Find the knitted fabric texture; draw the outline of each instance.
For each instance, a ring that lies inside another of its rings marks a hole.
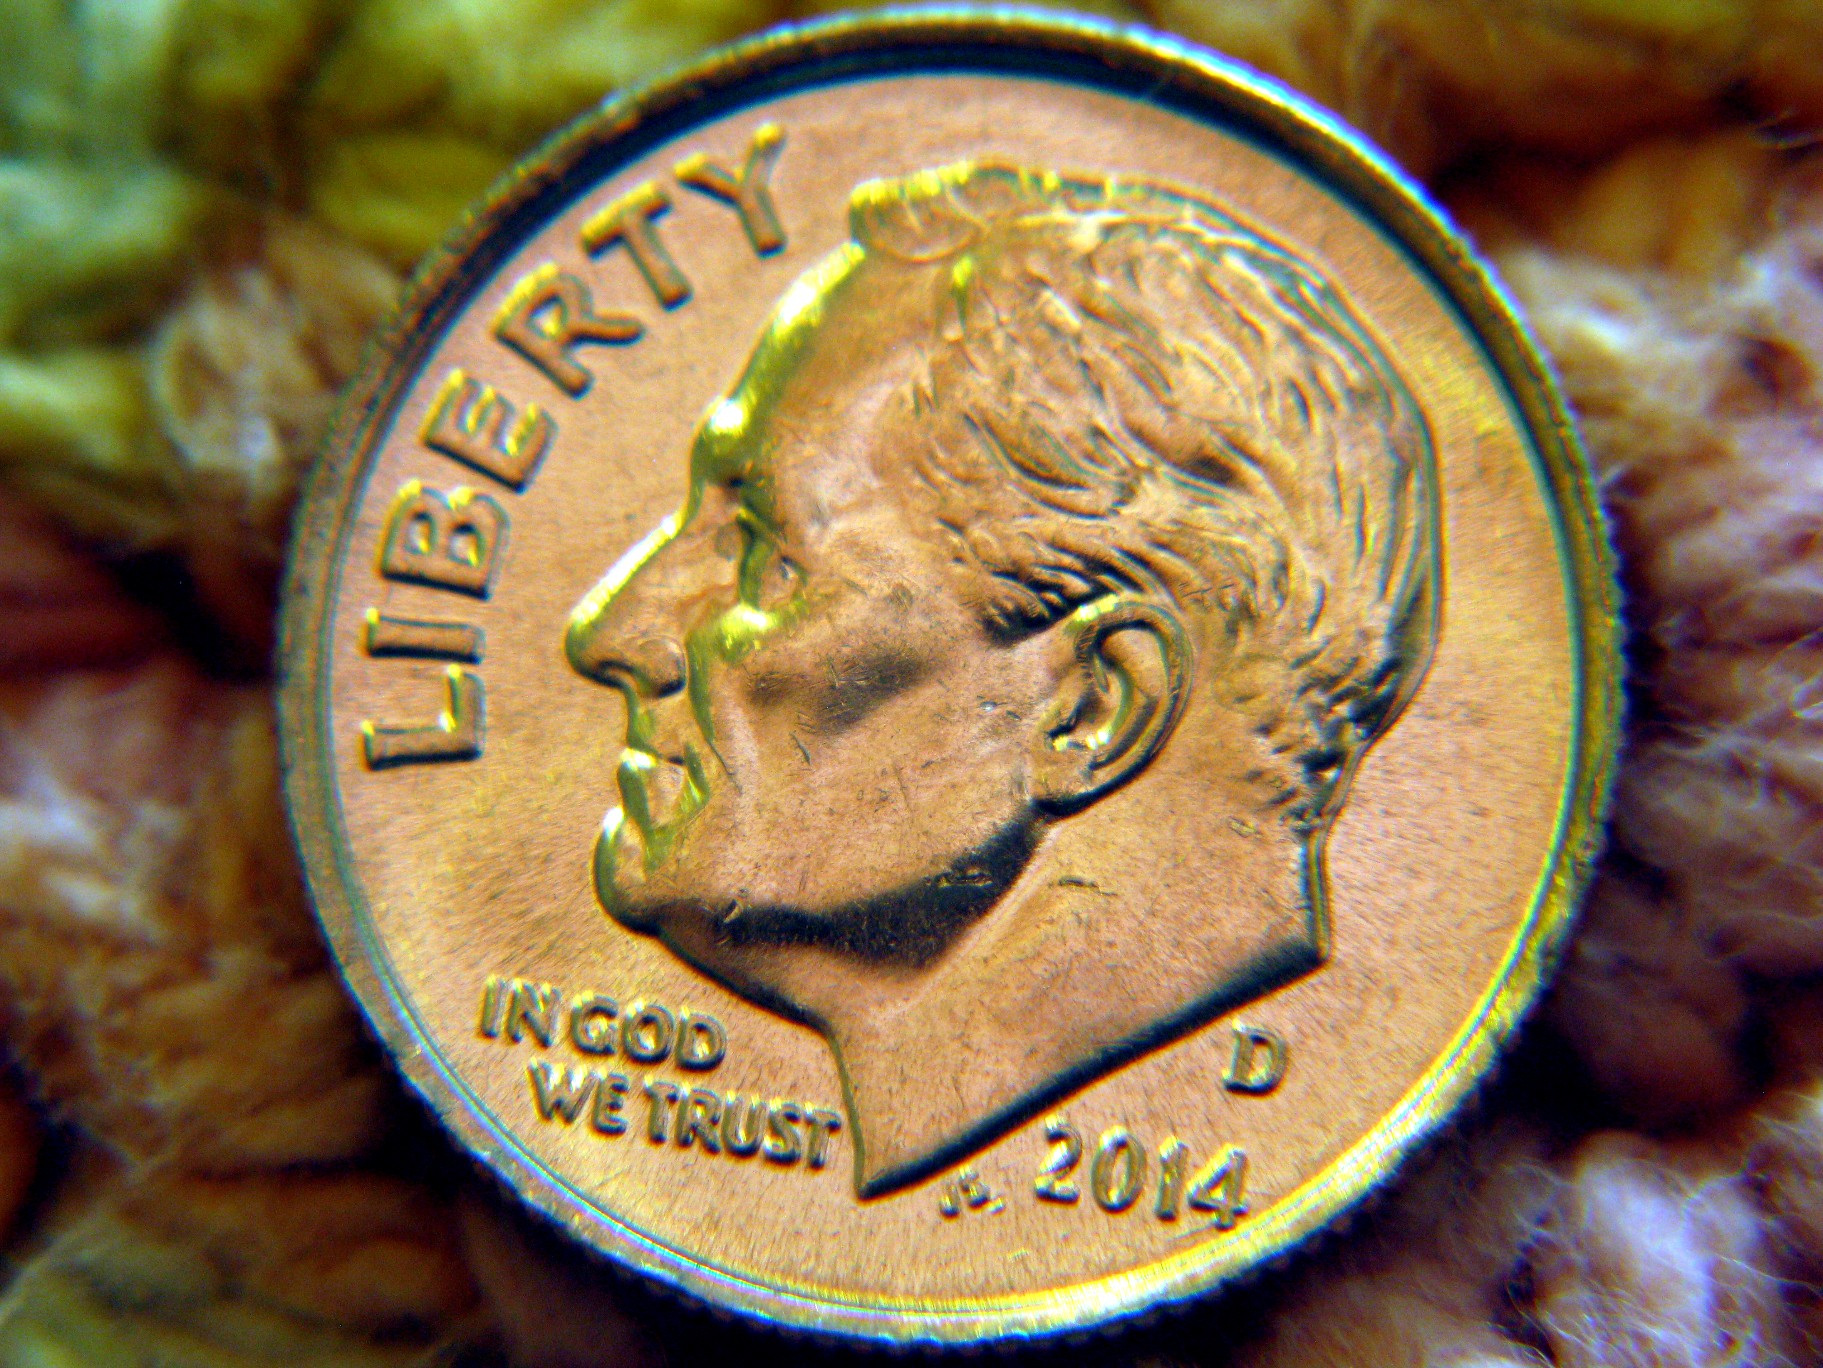
[[[511,1210],[410,1106],[365,1037],[305,905],[278,798],[268,662],[277,579],[294,495],[336,395],[407,268],[517,155],[605,94],[714,42],[825,6],[760,0],[0,0],[0,1029],[0,1364],[635,1366],[714,1353],[799,1362],[803,1353],[650,1304]],[[1823,13],[1801,0],[1109,0],[1100,13],[1150,20],[1259,65],[1351,118],[1436,190],[1495,263],[1557,367],[1599,473],[1629,594],[1631,724],[1607,858],[1557,984],[1505,1080],[1384,1206],[1286,1272],[1151,1334],[1065,1355],[1078,1362],[1384,1368],[1710,1368],[1823,1362],[1823,157],[1807,153],[1823,120]]]

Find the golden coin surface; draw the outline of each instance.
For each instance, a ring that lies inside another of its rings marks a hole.
[[[1543,370],[1480,268],[1412,189],[1332,122],[1280,89],[1176,44],[1095,26],[949,14],[830,24],[737,47],[579,123],[514,174],[425,269],[349,401],[304,510],[288,591],[283,688],[289,797],[315,900],[351,983],[403,1071],[468,1147],[533,1205],[633,1271],[714,1306],[839,1338],[961,1344],[1106,1326],[1216,1289],[1297,1246],[1384,1182],[1484,1078],[1560,950],[1602,811],[1617,707],[1613,587],[1585,472]]]

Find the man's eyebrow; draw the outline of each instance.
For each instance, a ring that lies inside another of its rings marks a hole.
[[[691,475],[694,502],[707,489],[718,487],[734,494],[743,514],[770,534],[777,535],[780,526],[769,480],[756,476],[751,452],[732,460],[711,449],[705,451],[706,443],[699,441],[692,454]]]

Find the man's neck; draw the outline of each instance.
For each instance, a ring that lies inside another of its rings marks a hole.
[[[1312,969],[1321,961],[1322,937],[1309,906],[1304,852],[1294,840],[1234,829],[1199,852],[1200,876],[1177,865],[1124,871],[1060,845],[1041,852],[997,905],[922,973],[873,976],[845,965],[840,1000],[818,1004],[821,1017],[840,1061],[856,1131],[857,1179],[864,1196],[887,1191],[947,1166],[1118,1063]]]

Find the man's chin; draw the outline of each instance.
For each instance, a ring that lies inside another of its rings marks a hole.
[[[651,899],[650,879],[645,869],[644,844],[634,825],[626,820],[621,808],[615,807],[607,813],[595,845],[593,860],[593,879],[597,898],[604,910],[617,922],[631,930],[645,934],[657,934],[662,927],[666,905],[664,901]]]
[[[717,915],[708,901],[677,888],[675,860],[664,861],[655,869],[648,869],[645,843],[635,825],[625,820],[619,807],[608,812],[594,847],[593,872],[597,900],[614,921],[631,931],[672,941],[703,941],[712,938]],[[723,906],[735,904],[733,899],[722,899]]]

